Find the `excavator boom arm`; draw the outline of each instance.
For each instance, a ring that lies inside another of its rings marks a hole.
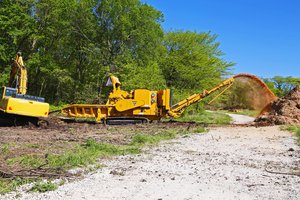
[[[13,83],[15,79],[16,75],[17,75],[16,83],[16,87],[18,91],[18,94],[26,94],[27,90],[27,70],[24,64],[22,57],[20,53],[18,53],[12,65],[11,72],[10,71],[9,87],[13,87]]]
[[[209,95],[214,92],[217,91],[226,86],[229,87],[233,84],[234,80],[234,78],[232,77],[228,79],[227,79],[220,84],[213,88],[209,90],[205,90],[201,93],[192,95],[178,103],[172,106],[170,110],[168,111],[168,115],[171,117],[179,117],[184,111],[187,107],[198,102],[202,100]]]

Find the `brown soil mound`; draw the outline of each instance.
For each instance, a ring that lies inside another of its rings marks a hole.
[[[259,124],[274,124],[278,125],[282,124],[299,125],[300,125],[300,86],[297,86],[284,97],[279,99],[275,101],[269,105],[270,110],[257,118],[255,121]]]

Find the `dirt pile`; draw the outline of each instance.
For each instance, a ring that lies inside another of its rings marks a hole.
[[[256,123],[261,124],[274,124],[278,125],[285,124],[296,125],[300,125],[300,86],[297,86],[292,90],[284,97],[277,100],[270,104],[267,112],[260,116],[255,120]]]

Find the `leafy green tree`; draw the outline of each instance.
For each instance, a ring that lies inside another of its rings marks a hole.
[[[0,73],[3,74],[3,78],[1,78],[1,85],[6,84],[4,80],[9,72],[11,61],[15,56],[18,51],[22,51],[25,58],[29,56],[33,47],[34,43],[33,35],[36,33],[36,25],[35,21],[33,17],[34,13],[34,0],[2,0],[0,3]]]
[[[151,6],[142,3],[138,0],[103,0],[99,1],[96,10],[96,14],[98,27],[97,32],[97,40],[95,41],[101,49],[102,57],[104,58],[103,63],[104,66],[109,66],[111,72],[115,72],[125,64],[134,62],[140,65],[146,64],[151,61],[156,60],[159,54],[158,48],[160,47],[163,36],[163,31],[160,24],[162,20],[162,13],[156,10]]]
[[[152,62],[154,63],[149,63],[149,64],[142,67],[136,66],[137,64],[132,63],[125,66],[124,69],[129,71],[130,72],[126,72],[122,70],[120,74],[120,79],[123,80],[124,84],[123,83],[124,88],[128,90],[132,89],[145,88],[143,89],[157,90],[162,89],[166,87],[166,83],[161,70],[156,62]]]
[[[17,51],[21,51],[29,72],[29,94],[43,96],[51,103],[68,102],[91,102],[98,97],[97,88],[102,86],[108,73],[113,73],[119,77],[125,89],[146,88],[153,89],[160,89],[167,86],[186,94],[213,86],[227,71],[232,64],[221,59],[222,53],[219,49],[219,44],[215,41],[216,37],[207,33],[183,32],[171,32],[164,34],[161,25],[163,14],[149,5],[137,0],[38,0],[1,0],[0,5],[0,70],[2,74],[0,78],[0,84],[4,85],[9,73],[10,60],[14,57]]]
[[[279,97],[281,97],[285,95],[296,86],[299,85],[300,85],[300,78],[294,77],[288,77],[276,76],[272,78],[267,78],[263,79],[264,81],[268,86],[274,93],[276,95]]]
[[[199,92],[204,89],[207,89],[213,86],[220,81],[222,76],[228,74],[228,69],[234,64],[229,62],[224,61],[221,57],[223,53],[219,48],[219,43],[215,41],[217,36],[209,33],[199,33],[187,31],[186,32],[180,31],[176,32],[169,32],[165,34],[164,44],[166,49],[166,55],[160,64],[168,87],[175,88],[182,94],[184,93]]]
[[[99,50],[97,52],[102,61],[100,61],[100,66],[105,67],[112,73],[113,73],[120,77],[121,82],[125,89],[144,88],[149,87],[162,88],[166,85],[160,68],[157,64],[158,60],[161,56],[163,48],[162,44],[163,36],[163,31],[160,24],[163,19],[162,13],[152,7],[137,0],[100,0],[96,6],[97,32],[95,43]]]
[[[38,95],[44,94],[52,102],[67,101],[71,102],[78,101],[82,101],[97,96],[96,92],[96,84],[97,76],[105,73],[98,69],[100,57],[96,57],[95,52],[99,52],[95,47],[94,43],[96,22],[93,10],[96,1],[90,0],[84,0],[80,1],[72,0],[71,1],[65,0],[61,1],[51,0],[40,0],[36,7],[36,20],[39,28],[36,39],[36,51],[29,62],[30,68],[30,76],[32,79],[30,87]]]
[[[46,97],[48,101],[60,101],[62,91],[66,92],[63,94],[68,94],[69,91],[64,87],[70,85],[70,82],[66,83],[64,80],[71,79],[68,69],[69,65],[68,54],[69,47],[68,49],[65,44],[68,39],[68,35],[70,30],[71,12],[74,7],[74,1],[70,1],[62,0],[64,1],[48,0],[41,0],[37,2],[35,9],[35,14],[34,18],[37,25],[37,32],[34,37],[35,44],[33,54],[28,62],[29,76],[29,92],[36,95],[42,95]]]

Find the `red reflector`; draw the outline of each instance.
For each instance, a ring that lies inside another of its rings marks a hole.
[[[12,110],[12,107],[9,107],[9,110]]]

